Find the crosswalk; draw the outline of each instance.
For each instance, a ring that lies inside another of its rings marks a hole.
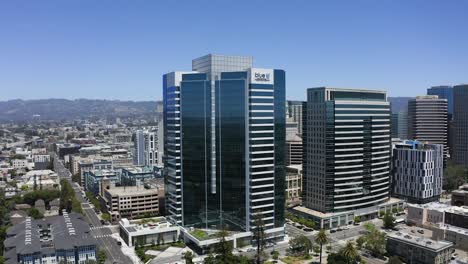
[[[101,226],[97,227],[91,227],[90,230],[106,229],[109,227],[106,226]]]
[[[105,238],[110,237],[113,235],[111,234],[106,234],[104,235],[93,235],[94,238]]]

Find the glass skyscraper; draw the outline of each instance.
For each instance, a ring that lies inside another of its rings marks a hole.
[[[427,95],[437,95],[439,99],[447,99],[447,100],[449,119],[450,120],[453,114],[454,107],[453,102],[453,87],[451,86],[434,86],[432,87],[427,89]]]
[[[303,188],[303,203],[306,207],[324,214],[333,213],[353,213],[358,215],[375,214],[375,210],[365,209],[380,205],[389,199],[390,161],[391,136],[390,125],[390,108],[385,91],[348,89],[322,87],[307,89],[306,123],[304,139]],[[325,224],[331,227],[348,223],[353,220],[347,215],[340,220],[332,219],[335,223]]]
[[[163,76],[164,130],[165,175],[167,186],[167,207],[168,217],[182,226],[211,229],[225,228],[234,231],[250,231],[254,227],[255,219],[261,218],[268,231],[283,233],[284,225],[285,157],[285,72],[281,70],[252,68],[252,57],[210,55],[193,60],[192,64],[193,72],[171,72]]]
[[[452,160],[457,164],[463,166],[468,167],[468,103],[468,84],[462,84],[460,85],[454,86],[454,110],[453,121],[454,125],[453,142],[453,151]]]

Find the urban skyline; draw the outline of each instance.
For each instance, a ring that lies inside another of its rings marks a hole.
[[[468,83],[468,37],[466,33],[468,1],[458,0],[446,2],[434,0],[265,2],[244,0],[213,2],[204,0],[187,2],[65,1],[52,0],[31,2],[0,2],[0,44],[0,188],[0,264],[70,263],[75,264],[309,264],[313,263],[382,264],[468,264]]]

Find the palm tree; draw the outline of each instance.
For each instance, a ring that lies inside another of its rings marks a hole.
[[[319,243],[320,245],[320,264],[322,263],[322,257],[323,245],[329,242],[329,238],[325,230],[324,229],[320,229],[320,230],[316,236],[315,237],[315,242]]]
[[[342,255],[346,258],[347,262],[348,263],[355,262],[355,260],[359,257],[358,252],[355,246],[354,247],[354,242],[350,241],[348,241],[345,246],[342,250]]]

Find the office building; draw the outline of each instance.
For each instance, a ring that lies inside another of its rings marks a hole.
[[[460,85],[454,86],[454,107],[453,118],[454,132],[453,147],[454,149],[452,153],[453,155],[452,160],[457,164],[463,166],[468,167],[468,102],[468,84],[464,85]]]
[[[408,113],[406,110],[402,110],[397,113],[392,113],[392,130],[391,134],[392,138],[408,139]]]
[[[410,97],[388,97],[387,99],[390,103],[390,107],[392,115],[391,123],[392,133],[392,138],[408,139],[408,133],[407,135],[408,125],[408,101],[414,98]]]
[[[55,263],[64,263],[81,264],[87,261],[97,261],[97,247],[95,239],[91,236],[89,226],[84,220],[81,215],[73,213],[68,214],[65,210],[62,215],[53,216],[42,219],[35,220],[28,216],[25,221],[8,228],[6,235],[6,239],[4,242],[4,256],[6,264]]]
[[[453,114],[453,103],[454,99],[453,92],[453,87],[451,86],[434,86],[432,87],[427,89],[427,95],[437,95],[439,99],[446,99],[447,101],[447,105],[449,120],[450,120]]]
[[[148,216],[154,216],[159,215],[159,198],[160,190],[157,188],[145,188],[141,183],[137,186],[127,186],[115,187],[113,186],[104,190],[103,199],[106,211],[111,215],[113,221],[118,221],[123,218],[129,218],[129,219]]]
[[[80,145],[76,144],[68,143],[64,143],[66,144],[55,144],[55,150],[58,155],[60,159],[64,159],[65,156],[68,155],[78,154],[81,147]]]
[[[145,181],[147,179],[153,179],[157,176],[155,171],[153,167],[137,167],[131,166],[133,167],[125,167],[121,169],[121,173],[120,177],[121,181],[121,184],[125,186],[134,186],[138,185],[139,181],[141,183]]]
[[[210,228],[218,229],[222,227],[232,231],[249,232],[255,227],[254,221],[257,217],[263,219],[268,237],[280,237],[284,236],[285,144],[285,72],[281,70],[252,68],[252,57],[214,55],[210,54],[192,61],[192,72],[171,72],[163,76],[164,132],[164,141],[167,213],[169,219],[185,227]]]
[[[80,180],[79,182],[81,186],[84,186],[84,172],[94,170],[113,170],[114,167],[112,158],[108,157],[104,157],[98,155],[94,156],[90,156],[86,157],[74,156],[71,157],[71,171],[73,175],[80,175]]]
[[[395,144],[393,150],[393,174],[392,183],[393,195],[397,197],[405,200],[410,203],[427,203],[433,201],[439,200],[442,191],[443,171],[443,157],[444,159],[443,145],[435,144],[426,144],[416,141],[404,141],[403,143]]]
[[[449,155],[452,156],[453,146],[454,148],[453,141],[454,135],[453,116],[454,103],[453,92],[453,87],[451,86],[434,86],[432,87],[427,89],[427,95],[436,95],[441,99],[446,99],[447,101],[448,119],[447,130],[448,144],[447,142]]]
[[[439,144],[444,146],[444,167],[445,165],[448,153],[448,146],[447,101],[446,99],[440,99],[434,95],[428,96],[418,96],[408,102],[408,135],[409,139],[417,140],[418,141],[433,144]]]
[[[119,177],[114,170],[108,170],[90,170],[84,172],[84,187],[87,192],[92,192],[96,197],[97,195],[102,196],[104,191],[106,187],[111,185],[115,185],[115,183],[119,181]]]
[[[452,194],[451,200],[451,204],[457,206],[468,206],[468,184],[465,184],[461,186],[456,190],[452,191],[451,196]]]
[[[317,215],[331,213],[358,213],[370,218],[377,215],[377,207],[389,200],[390,160],[391,148],[390,129],[390,110],[385,91],[331,88],[308,88],[306,135],[304,139],[303,188],[303,203],[305,207],[317,211]],[[353,220],[343,216],[339,223],[335,223],[331,226],[346,224]]]
[[[297,135],[289,137],[287,134],[286,141],[286,164],[287,166],[292,165],[302,165],[303,155],[302,138],[301,138]]]
[[[44,154],[33,154],[32,157],[32,161],[34,164],[34,169],[37,170],[44,170],[48,168],[50,164],[50,155]]]
[[[289,201],[293,201],[301,198],[302,188],[302,164],[298,164],[300,165],[290,165],[286,167],[286,192],[287,200]]]
[[[293,101],[289,100],[285,103],[287,104],[286,109],[287,118],[290,118],[292,122],[298,123],[297,124],[297,126],[299,135],[302,135],[303,125],[303,105],[304,101]]]
[[[396,232],[398,233],[392,233],[387,235],[387,241],[386,245],[387,253],[391,256],[397,256],[403,259],[404,263],[423,264],[446,264],[450,262],[453,245],[453,243],[448,241],[438,241],[434,240],[411,235],[406,233]]]
[[[299,133],[298,123],[293,121],[291,118],[287,118],[286,121],[286,137],[293,137],[300,134]]]

